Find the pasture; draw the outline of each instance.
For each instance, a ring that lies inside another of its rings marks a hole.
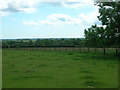
[[[92,54],[69,51],[66,52],[64,51],[36,50],[15,50],[3,49],[2,55],[3,63],[2,61],[3,67],[3,88],[117,88],[118,86],[118,57],[114,55]]]

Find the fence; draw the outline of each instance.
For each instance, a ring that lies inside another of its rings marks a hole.
[[[105,55],[107,54],[111,54],[120,55],[120,48],[87,48],[73,47],[35,47],[37,48],[33,47],[35,48],[10,48],[8,49],[21,50],[34,50],[47,51],[59,51],[70,52],[68,51],[74,52],[87,53],[92,53],[96,54],[97,53],[101,53]]]

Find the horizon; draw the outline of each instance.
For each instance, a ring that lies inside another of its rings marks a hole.
[[[1,40],[17,40],[22,39],[20,40],[27,39],[29,40],[30,39],[85,39],[83,38],[8,38],[10,39],[6,38],[4,39],[0,39]]]

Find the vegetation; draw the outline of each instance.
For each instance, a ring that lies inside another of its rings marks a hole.
[[[102,23],[103,26],[99,27],[96,25],[92,25],[90,28],[86,29],[85,28],[85,33],[86,43],[88,47],[120,47],[120,25],[119,27],[120,23],[119,21],[120,19],[120,2],[116,3],[118,2],[106,2],[102,3],[98,3],[99,8],[100,6],[99,10],[100,16],[98,16],[98,18]]]
[[[36,47],[45,46],[49,46],[58,47],[56,46],[63,47],[67,46],[78,47],[84,47],[84,39],[66,39],[62,38],[64,39],[43,39],[31,40],[33,39],[26,40],[22,39],[18,40],[3,40],[2,42],[2,46],[3,48],[14,47]]]
[[[13,50],[3,49],[3,88],[51,88],[117,88],[118,86],[118,58],[112,55],[108,56],[109,55],[95,54],[83,54],[85,53],[80,54],[80,52],[76,52],[50,51],[30,50]]]

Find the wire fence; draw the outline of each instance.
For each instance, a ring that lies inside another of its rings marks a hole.
[[[111,54],[120,55],[120,48],[87,48],[73,47],[35,47],[37,48],[33,47],[31,48],[29,47],[27,48],[10,48],[8,49],[15,50],[34,50],[47,51],[60,51],[69,52],[73,52],[86,53],[94,53],[95,54],[100,53],[106,55],[107,54]],[[9,48],[5,48],[3,49],[7,49]]]

